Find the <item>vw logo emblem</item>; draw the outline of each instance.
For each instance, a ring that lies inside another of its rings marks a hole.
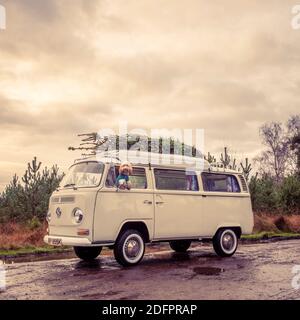
[[[58,207],[56,210],[56,214],[58,218],[60,218],[62,214],[62,212],[60,208]]]

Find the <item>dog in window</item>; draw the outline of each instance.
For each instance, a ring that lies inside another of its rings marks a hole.
[[[130,175],[132,175],[133,169],[131,163],[130,163],[127,161],[121,164],[119,168],[119,174],[116,180],[116,184],[118,189],[125,190],[125,189],[130,190],[131,188]]]

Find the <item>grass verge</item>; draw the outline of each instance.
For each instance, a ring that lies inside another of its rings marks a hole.
[[[5,224],[0,224],[0,258],[11,257],[18,257],[34,255],[39,256],[63,253],[72,251],[72,248],[68,247],[54,247],[46,245],[43,241],[43,238],[46,233],[47,226],[44,224],[34,228],[30,225],[13,223],[7,223]],[[292,239],[300,239],[300,215],[276,215],[265,213],[259,213],[254,216],[255,219],[254,234],[242,236],[241,241],[242,243],[255,242],[276,241]]]
[[[33,247],[29,246],[27,247],[15,249],[0,249],[0,259],[4,257],[14,257],[28,255],[49,254],[54,253],[58,253],[67,252],[72,250],[72,248],[68,247],[53,247],[49,246],[37,247]]]
[[[279,239],[277,240],[296,239],[300,238],[300,233],[294,233],[280,232],[278,233],[274,232],[270,232],[265,231],[261,232],[248,235],[242,235],[241,240],[251,241],[270,240],[274,240]]]
[[[47,254],[52,255],[50,254],[64,253],[72,251],[72,247],[53,247],[49,246],[37,247],[28,246],[23,248],[13,249],[0,249],[0,258],[25,256],[28,255],[36,255]],[[261,232],[248,235],[243,235],[241,238],[241,242],[254,242],[252,243],[263,241],[276,241],[292,239],[300,239],[300,233],[282,233],[284,232],[279,233],[271,232]]]

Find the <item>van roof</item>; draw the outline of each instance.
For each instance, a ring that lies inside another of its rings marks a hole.
[[[95,155],[81,159],[75,160],[75,163],[79,163],[89,161],[100,161],[106,163],[112,163],[119,164],[126,160],[130,162],[134,165],[151,165],[157,167],[170,167],[177,168],[194,169],[199,169],[199,171],[206,171],[230,173],[241,174],[241,172],[234,170],[212,165],[206,160],[202,157],[198,156],[196,157],[184,156],[176,154],[165,154],[149,152],[137,151],[128,151],[124,151],[116,152],[102,152],[97,155]]]

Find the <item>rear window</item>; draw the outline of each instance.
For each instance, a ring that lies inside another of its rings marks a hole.
[[[191,173],[187,174],[185,170],[179,170],[159,169],[154,169],[156,189],[161,190],[171,190],[194,191],[199,191],[198,183],[196,174]]]
[[[222,174],[210,173],[202,173],[202,178],[204,191],[219,192],[235,192],[233,193],[241,192],[239,184],[235,176],[231,175]]]

